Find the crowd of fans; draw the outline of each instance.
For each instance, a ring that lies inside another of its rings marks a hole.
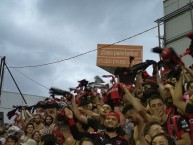
[[[155,76],[146,75],[144,70],[138,70],[134,79],[133,84],[126,84],[113,80],[109,85],[102,85],[98,82],[90,83],[86,80],[79,81],[80,84],[70,92],[53,89],[51,97],[47,98],[31,107],[27,106],[20,106],[9,112],[8,117],[15,117],[13,124],[4,124],[0,129],[0,145],[85,145],[193,145],[193,71],[192,67],[188,67],[181,65],[177,70],[173,70],[167,73],[160,74],[158,70]]]

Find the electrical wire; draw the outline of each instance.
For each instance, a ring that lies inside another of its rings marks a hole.
[[[154,29],[158,27],[159,26],[155,26],[151,28],[139,33],[134,35],[121,40],[105,46],[101,47],[100,48],[91,50],[77,55],[64,59],[52,62],[42,64],[32,65],[23,66],[9,67],[10,68],[20,68],[18,69],[25,68],[32,68],[39,67],[43,66],[50,65],[58,63],[69,60],[75,58],[82,56],[95,51],[99,49],[105,48],[119,43],[130,39],[140,35]]]
[[[7,63],[10,67],[8,68],[12,68],[14,69],[21,74],[30,80],[42,87],[48,90],[50,89],[44,85],[43,85],[36,81],[31,78],[23,73],[23,72],[20,71],[16,68],[24,68],[35,67],[39,67],[48,65],[52,65],[53,64],[62,62],[68,60],[84,55],[88,54],[89,53],[93,52],[99,49],[105,48],[119,43],[135,37],[147,32],[151,30],[156,28],[157,27],[159,26],[155,26],[151,28],[137,34],[126,38],[111,44],[101,47],[97,49],[91,50],[84,53],[82,53],[78,55],[71,57],[61,60],[53,62],[42,64],[37,65],[33,65],[18,67],[14,67]]]
[[[6,65],[7,63],[10,67],[8,68],[12,68],[27,78],[40,86],[48,90],[50,89],[44,85],[43,85],[29,77],[30,76],[25,75],[25,74],[14,67],[13,67],[9,64],[6,62]]]

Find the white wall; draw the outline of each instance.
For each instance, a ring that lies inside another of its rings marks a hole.
[[[25,103],[22,98],[22,96],[18,93],[2,91],[2,93],[0,97],[1,101],[0,108],[0,112],[4,112],[4,123],[11,123],[13,122],[13,118],[12,120],[8,120],[7,116],[7,112],[8,112],[14,109],[12,106],[15,105],[25,105]],[[41,101],[45,99],[45,97],[41,96],[39,96],[23,94],[24,97],[26,101],[28,106],[34,105],[35,104],[39,101]]]
[[[184,52],[189,46],[191,41],[190,39],[186,37],[186,34],[193,31],[193,22],[192,18],[193,14],[192,10],[188,10],[188,11],[170,19],[169,20],[164,22],[164,30],[165,42],[165,47],[173,47],[178,54],[180,54]],[[193,2],[193,0],[167,0],[165,1],[164,2],[164,14],[167,15],[173,12],[186,5],[190,2]],[[191,56],[187,55],[182,58],[186,65],[189,65],[193,64],[193,59]]]

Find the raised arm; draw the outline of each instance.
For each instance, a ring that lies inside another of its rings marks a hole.
[[[164,87],[164,89],[168,89],[170,93],[171,96],[174,97],[174,86],[170,85],[171,84],[166,84]],[[169,97],[168,95],[167,97]]]
[[[96,119],[100,119],[100,114],[96,113],[95,112],[88,109],[82,108],[84,107],[79,107],[78,109],[82,112],[83,112],[87,115],[88,115],[93,118]]]
[[[160,76],[158,72],[156,78],[157,78],[157,82],[158,86],[159,86],[158,91],[160,94],[163,100],[166,100],[167,97],[164,91],[164,89],[165,89]]]
[[[137,72],[136,78],[134,92],[135,96],[138,96],[136,97],[141,98],[142,93],[143,95],[142,90],[142,73],[141,70],[138,74]]]
[[[79,140],[84,137],[85,137],[89,138],[94,139],[95,135],[93,135],[87,132],[80,132],[76,126],[75,122],[73,118],[73,114],[71,110],[67,108],[64,109],[66,117],[69,119],[69,123],[71,132],[74,139]]]
[[[185,112],[185,111],[187,104],[183,99],[182,97],[183,93],[182,94],[183,79],[183,72],[184,74],[183,70],[180,75],[180,77],[175,86],[174,95],[172,96],[173,100],[173,104],[179,109],[184,112]]]
[[[191,77],[192,80],[193,78],[193,70],[185,66],[184,67],[184,68],[188,73]]]
[[[88,122],[88,118],[80,113],[79,109],[78,108],[78,104],[77,106],[74,96],[71,101],[72,103],[72,110],[77,119],[81,122],[85,124],[89,123]]]
[[[139,101],[139,100],[132,95],[128,90],[125,85],[124,87],[123,87],[125,92],[124,99],[129,102],[131,102],[131,103],[135,109],[140,115],[144,120],[144,122],[147,122],[151,120],[151,117],[147,114],[146,109]]]

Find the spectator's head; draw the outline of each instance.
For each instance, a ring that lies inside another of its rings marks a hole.
[[[43,135],[41,138],[40,144],[43,145],[55,145],[56,143],[56,137],[52,134],[45,134],[47,135]]]
[[[47,115],[49,116],[46,116],[44,120],[44,124],[47,126],[50,126],[53,122],[53,117],[51,115]]]
[[[41,135],[39,131],[35,131],[34,133],[33,131],[32,138],[32,139],[36,141],[36,143],[40,143],[39,142],[41,138]]]
[[[3,136],[6,132],[5,128],[1,127],[0,128],[0,136]]]
[[[150,143],[152,139],[155,135],[159,133],[164,132],[161,126],[158,122],[154,121],[147,123],[144,128],[144,136],[147,142]]]
[[[165,109],[165,105],[163,99],[162,100],[161,96],[157,95],[153,96],[152,95],[149,99],[149,106],[152,114],[154,114],[158,111],[162,112],[163,110],[163,113]]]
[[[127,119],[135,125],[139,123],[139,118],[140,116],[139,115],[131,103],[128,103],[124,105],[122,112],[126,119]]]
[[[107,112],[111,111],[112,110],[111,106],[107,104],[103,104],[101,107],[100,112],[99,110],[100,115],[105,116]]]
[[[105,127],[107,132],[115,132],[117,128],[118,126],[119,128],[120,117],[119,113],[114,111],[110,111],[106,113],[106,115],[104,123]]]
[[[150,89],[144,92],[143,93],[142,99],[141,97],[140,99],[141,103],[145,106],[147,106],[147,102],[148,104],[147,100],[152,96],[155,95],[159,95],[159,92],[155,89]]]
[[[177,79],[174,77],[172,77],[168,79],[168,83],[175,85],[177,83]]]
[[[175,86],[171,84],[167,83],[169,84],[164,85],[164,89],[163,90],[164,96],[166,96],[166,97],[165,101],[164,99],[166,106],[173,106],[173,99],[171,95],[170,89],[167,87],[168,85],[172,87],[173,87],[173,90]]]
[[[30,123],[27,124],[25,130],[25,134],[32,134],[34,130],[34,124],[30,122]]]
[[[175,142],[176,141],[172,141],[174,140],[169,136],[163,133],[159,133],[155,135],[152,139],[150,145],[176,145]]]
[[[88,138],[82,138],[79,143],[79,145],[94,145],[94,143],[92,139]]]
[[[40,124],[41,122],[41,115],[39,114],[35,114],[34,116],[34,120],[35,124]]]
[[[6,123],[5,123],[4,126],[5,130],[7,130],[13,125]]]
[[[36,111],[36,113],[40,113],[40,114],[45,112],[45,109],[41,108],[43,107],[39,107],[35,109]],[[38,101],[36,105],[39,106],[44,105],[46,103],[43,101]]]
[[[50,108],[46,109],[46,111],[48,115],[52,116],[52,117],[55,122],[57,115],[57,109],[55,108]]]
[[[150,90],[151,89],[157,89],[159,87],[154,79],[150,77],[146,78],[145,78],[142,85],[143,86],[143,90],[146,91]]]
[[[167,98],[172,96],[171,95],[170,91],[167,87],[167,85],[171,85],[172,86],[171,84],[167,84],[165,85],[164,86],[163,91],[165,96],[167,96]],[[174,87],[174,86],[173,85],[173,87]]]
[[[18,141],[19,141],[18,137],[15,135],[9,135],[6,140],[6,145],[18,145]]]
[[[11,126],[7,131],[8,135],[16,135],[20,130],[21,129],[16,126]]]

